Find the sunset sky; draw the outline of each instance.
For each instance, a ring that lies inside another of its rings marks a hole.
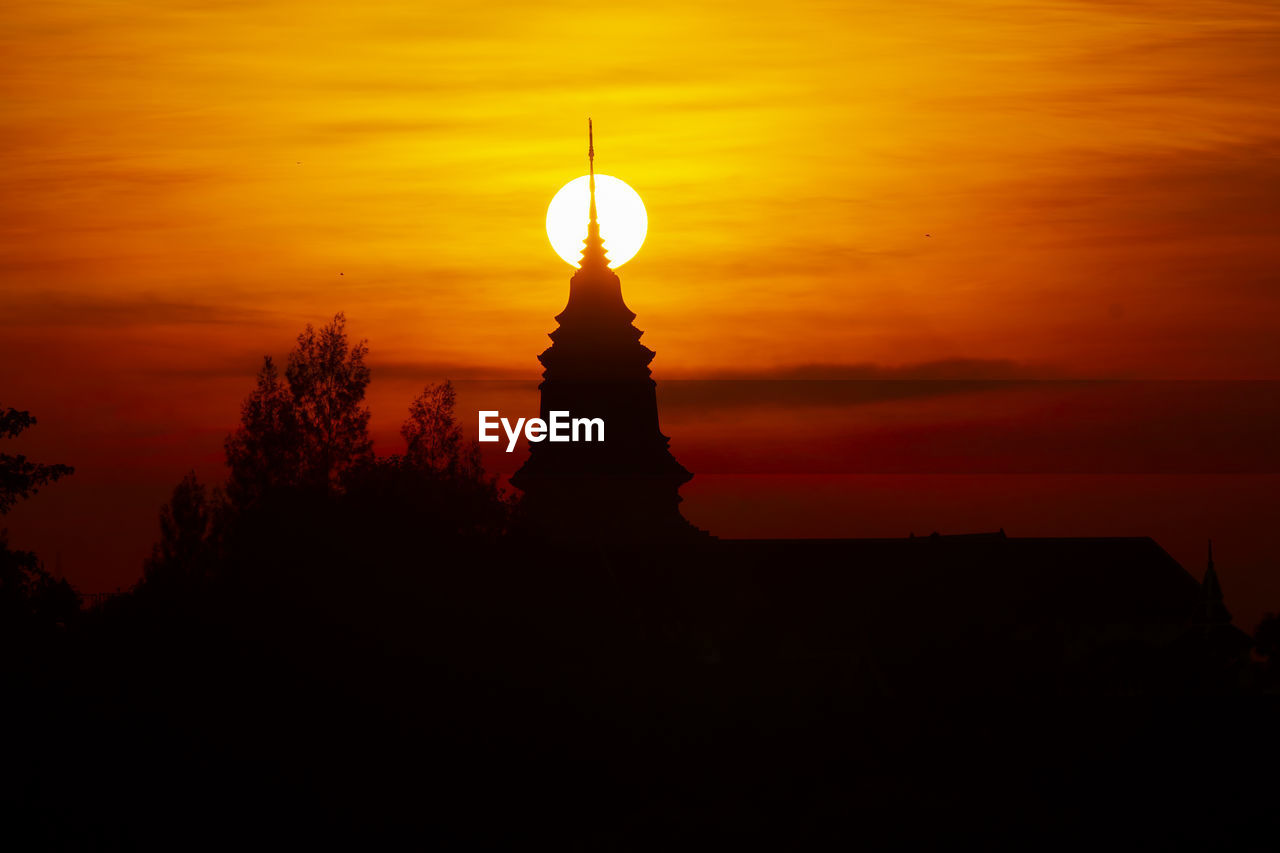
[[[598,169],[628,181],[648,205],[649,240],[620,274],[659,379],[842,376],[1280,380],[1280,6],[1269,2],[1103,2],[665,3],[262,3],[5,2],[0,24],[0,376],[1,404],[31,410],[41,421],[19,449],[79,470],[6,519],[17,544],[31,544],[89,587],[129,581],[154,534],[155,510],[187,467],[219,478],[220,449],[264,352],[283,356],[300,328],[345,310],[353,334],[371,340],[373,428],[388,449],[414,389],[438,377],[532,379],[572,270],[552,252],[542,227],[548,201],[565,182],[585,172],[585,117],[595,119]],[[1275,480],[1252,477],[1247,524],[1275,517]],[[689,515],[732,521],[705,481],[687,490]],[[1147,516],[1126,525],[1076,519],[1060,533],[1151,532]],[[1187,503],[1166,514],[1181,531],[1195,514]],[[678,418],[663,420],[681,456]],[[940,516],[954,524],[988,524],[988,518]],[[1250,550],[1256,587],[1265,557]]]

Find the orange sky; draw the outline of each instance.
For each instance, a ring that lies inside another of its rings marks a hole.
[[[0,22],[0,386],[3,404],[33,410],[42,421],[29,447],[81,467],[75,489],[136,494],[153,509],[186,466],[217,468],[220,445],[264,351],[284,355],[298,329],[342,310],[372,346],[374,430],[392,436],[415,386],[446,374],[532,377],[571,273],[546,244],[542,219],[553,192],[584,170],[585,116],[595,117],[599,169],[628,181],[646,199],[651,223],[646,247],[621,270],[626,297],[657,356],[656,377],[767,376],[801,365],[902,367],[961,359],[1050,376],[1280,379],[1280,99],[1280,7],[1268,2],[953,2],[633,4],[622,10],[598,3],[45,2],[4,2]]]
[[[814,362],[904,363],[960,356],[1051,363],[1089,374],[1280,376],[1280,348],[1267,345],[1280,317],[1275,296],[1280,65],[1280,9],[1270,4],[981,2],[883,3],[880,11],[851,11],[848,4],[637,4],[629,11],[602,11],[601,4],[281,3],[6,3],[3,28],[3,306],[7,335],[110,342],[113,357],[225,370],[306,322],[344,309],[384,361],[483,364],[524,372],[564,294],[568,269],[550,253],[541,225],[546,203],[562,183],[584,171],[584,116],[597,119],[601,168],[636,186],[651,210],[650,241],[623,276],[628,296],[670,372]]]

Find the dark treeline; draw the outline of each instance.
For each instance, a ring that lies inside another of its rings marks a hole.
[[[378,458],[369,441],[365,343],[352,344],[342,317],[300,335],[282,374],[268,357],[225,445],[228,475],[222,486],[184,476],[159,514],[159,537],[140,581],[129,593],[81,609],[73,589],[0,540],[6,734],[4,831],[23,843],[13,849],[357,844],[377,850],[402,838],[454,847],[534,840],[608,847],[682,846],[703,838],[760,842],[774,834],[790,846],[813,846],[830,831],[876,847],[958,838],[1049,847],[1078,836],[1096,841],[1097,826],[1121,824],[1114,841],[1192,840],[1221,848],[1244,846],[1275,819],[1277,620],[1258,628],[1253,660],[1194,649],[1195,676],[1034,679],[1035,648],[1015,658],[1021,668],[966,691],[952,675],[1013,641],[956,636],[943,624],[905,621],[870,644],[891,651],[771,654],[759,630],[741,626],[796,617],[796,632],[835,637],[802,624],[809,616],[771,615],[769,595],[749,588],[713,541],[679,548],[548,545],[525,527],[518,503],[487,476],[455,421],[449,384],[431,386],[410,403],[401,454]],[[3,455],[1,512],[72,470]],[[10,437],[35,422],[10,409],[2,425]],[[736,658],[720,639],[735,632]]]

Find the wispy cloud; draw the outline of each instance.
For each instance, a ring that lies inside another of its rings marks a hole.
[[[115,328],[137,326],[226,324],[249,325],[261,323],[270,316],[270,312],[245,305],[223,304],[184,301],[155,294],[146,294],[135,297],[116,297],[69,291],[47,291],[12,295],[1,297],[0,326],[104,327]]]

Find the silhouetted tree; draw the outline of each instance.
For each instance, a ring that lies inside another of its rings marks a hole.
[[[256,388],[243,405],[240,427],[226,440],[225,448],[230,474],[227,490],[232,502],[244,507],[274,488],[304,486],[328,493],[340,491],[344,474],[372,459],[372,443],[368,434],[369,410],[362,405],[370,373],[364,362],[368,349],[364,340],[352,347],[347,338],[344,315],[340,313],[318,332],[308,324],[289,357],[283,383],[271,358],[265,358]]]
[[[309,326],[298,338],[283,375],[266,359],[255,388],[243,404],[241,422],[225,443],[228,467],[227,502],[214,507],[194,479],[181,484],[161,516],[163,538],[149,564],[150,591],[185,588],[178,584],[162,585],[159,579],[215,579],[201,590],[219,598],[218,608],[252,608],[266,631],[286,613],[303,618],[339,619],[383,631],[392,607],[419,600],[406,585],[424,583],[426,566],[436,580],[475,559],[478,549],[495,548],[507,525],[510,508],[495,479],[485,477],[476,442],[466,442],[454,416],[456,396],[449,382],[427,387],[412,403],[402,429],[406,452],[390,457],[376,458],[368,433],[369,412],[363,401],[369,380],[366,342],[349,343],[342,313],[320,331]]]
[[[271,357],[266,355],[257,379],[257,386],[242,405],[240,426],[225,441],[226,462],[230,470],[227,488],[229,495],[238,505],[246,505],[273,488],[296,485],[299,481],[301,465],[301,443],[296,415],[289,389],[282,381]]]
[[[372,458],[372,442],[368,434],[370,410],[362,404],[371,375],[364,361],[368,351],[367,342],[363,340],[353,346],[348,342],[345,315],[339,312],[330,323],[317,332],[310,324],[298,338],[297,345],[289,357],[286,373],[299,432],[304,473],[310,483],[329,489],[337,488],[345,471]]]
[[[0,531],[0,625],[8,632],[20,632],[36,628],[45,628],[68,622],[79,611],[79,597],[66,580],[55,578],[45,570],[36,554],[29,551],[14,550],[9,547],[7,531]]]
[[[39,488],[64,476],[74,473],[74,468],[60,464],[47,465],[28,461],[24,455],[0,454],[0,514],[5,514],[19,501],[34,495]],[[36,419],[28,412],[10,408],[0,411],[0,437],[13,438],[37,423]]]
[[[353,472],[349,479],[349,515],[363,517],[366,524],[380,529],[376,537],[384,546],[399,547],[404,558],[420,560],[424,533],[434,537],[430,548],[441,557],[450,550],[454,537],[493,536],[505,531],[511,507],[495,481],[484,473],[477,442],[467,443],[454,415],[456,396],[451,383],[428,385],[409,407],[409,414],[400,431],[406,442],[405,454],[370,461]]]
[[[451,383],[447,381],[426,387],[410,406],[408,419],[403,424],[401,434],[407,444],[406,457],[410,464],[425,469],[443,473],[478,474],[481,470],[478,443],[464,445],[462,430],[454,418],[456,394]]]
[[[38,557],[33,552],[14,550],[9,547],[7,530],[0,530],[0,624],[7,632],[21,632],[34,626],[45,627],[65,622],[79,610],[78,597],[66,579],[56,579],[44,569]],[[42,464],[29,461],[24,455],[0,454],[0,515],[6,514],[15,504],[36,494],[39,488],[75,471],[72,467],[60,464]],[[0,437],[13,438],[37,422],[29,412],[9,408],[0,412]]]
[[[144,583],[156,587],[190,587],[200,584],[213,568],[216,555],[214,549],[217,515],[220,510],[220,497],[216,492],[211,495],[193,471],[187,474],[174,489],[171,498],[162,508],[160,514],[161,537],[144,567]]]

